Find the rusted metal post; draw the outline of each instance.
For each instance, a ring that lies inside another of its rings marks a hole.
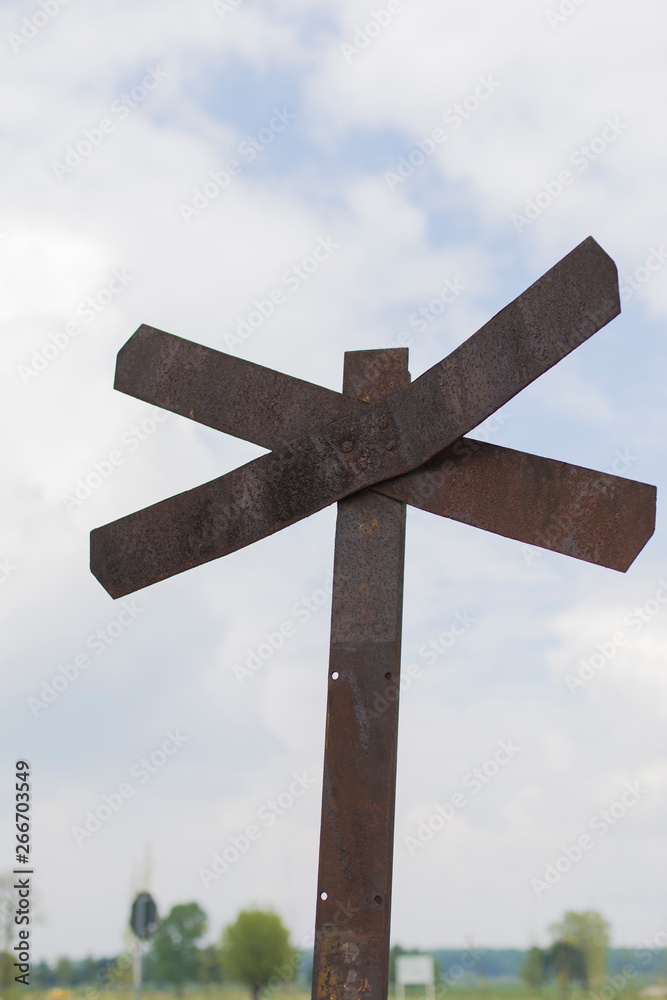
[[[392,873],[405,535],[405,504],[367,489],[339,502],[335,546],[333,598],[313,982],[312,1000],[350,1000],[359,996],[383,1000],[387,997]],[[345,354],[344,393],[372,403],[408,385],[407,349],[351,352]],[[353,452],[353,440],[344,446]]]

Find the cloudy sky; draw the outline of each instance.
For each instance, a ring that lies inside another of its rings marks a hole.
[[[535,0],[363,3],[298,0],[164,0],[4,1],[0,6],[1,313],[4,422],[1,538],[3,642],[1,870],[13,867],[13,762],[24,757],[32,765],[34,880],[41,921],[33,927],[35,958],[120,951],[130,903],[150,855],[149,884],[161,911],[196,898],[210,915],[210,940],[249,903],[276,907],[300,942],[313,928],[327,676],[329,604],[323,593],[332,569],[334,507],[233,555],[114,603],[88,571],[90,529],[215,477],[260,455],[262,450],[113,391],[114,356],[141,322],[338,390],[345,351],[408,343],[412,378],[426,371],[590,234],[614,257],[621,276],[623,314],[505,407],[479,434],[497,443],[663,486],[667,413],[664,384],[667,272],[664,5],[657,0]],[[626,575],[601,569],[413,510],[408,514],[403,663],[419,667],[401,706],[392,938],[406,946],[527,945],[548,940],[547,927],[567,909],[597,908],[611,921],[617,945],[651,941],[667,924],[664,830],[667,819],[667,604],[667,543],[659,501],[657,532]],[[262,834],[228,871],[206,886],[197,873],[254,823]],[[295,633],[248,679],[238,668],[285,622]],[[418,848],[418,833],[458,791],[457,816]],[[479,789],[470,774],[495,756],[500,741],[516,749]],[[469,626],[442,654],[427,649],[460,615]],[[248,318],[277,288],[283,295],[270,316]],[[598,652],[598,668],[583,685],[570,680]],[[302,267],[317,245],[329,247],[314,271]],[[587,844],[562,874],[576,845]]]

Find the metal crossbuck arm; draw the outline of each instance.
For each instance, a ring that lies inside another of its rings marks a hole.
[[[616,267],[613,262],[590,237],[457,349],[412,384],[371,404],[303,382],[142,326],[118,355],[117,389],[275,450],[224,476],[95,530],[91,536],[91,569],[111,595],[118,597],[243,547],[368,486],[419,507],[535,544],[625,571],[653,531],[651,510],[655,495],[652,487],[460,438],[620,312]],[[609,529],[591,534],[590,523]],[[504,491],[492,486],[503,481]]]

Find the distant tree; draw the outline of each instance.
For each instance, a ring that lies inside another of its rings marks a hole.
[[[3,951],[0,954],[0,982],[2,990],[2,996],[5,997],[8,995],[13,984],[14,976],[16,971],[13,964],[15,959],[9,952]]]
[[[57,960],[55,967],[55,979],[58,986],[67,987],[73,985],[75,974],[75,967],[73,961],[64,956]]]
[[[592,989],[600,988],[605,982],[607,966],[607,954],[609,946],[611,926],[598,911],[585,911],[580,913],[573,911],[567,911],[560,922],[551,926],[550,930],[556,938],[576,946],[584,954],[585,959],[588,983]]]
[[[197,979],[199,971],[198,951],[196,943],[207,929],[207,916],[197,902],[175,905],[166,917],[160,920],[152,944],[152,950],[155,960],[155,974],[158,980],[167,982],[173,985],[178,996],[182,996],[185,983]]]
[[[529,988],[540,991],[545,979],[545,954],[544,950],[537,947],[532,947],[525,955],[520,974],[522,979]]]
[[[90,956],[79,960],[74,963],[74,973],[73,984],[78,985],[91,982],[94,982],[98,966],[97,961]]]
[[[198,978],[201,983],[208,986],[213,983],[220,983],[222,978],[221,974],[220,957],[220,950],[214,945],[210,945],[198,952],[199,964],[199,973]]]
[[[130,988],[133,980],[133,957],[127,952],[123,952],[112,959],[106,965],[101,973],[101,977],[107,989],[118,991],[126,990]]]
[[[572,990],[572,984],[577,980],[585,990],[588,986],[587,970],[585,956],[580,948],[568,941],[558,940],[545,952],[545,972],[548,977],[554,976],[561,988],[563,997],[568,997]]]
[[[55,977],[53,971],[45,960],[42,960],[31,967],[30,982],[32,986],[44,989],[51,987],[55,984]]]
[[[275,912],[256,909],[240,912],[235,922],[223,930],[221,949],[221,970],[233,980],[246,984],[250,989],[254,1000],[258,1000],[260,990],[267,987],[277,991],[286,983],[291,982],[298,970],[299,956],[289,943],[289,932]]]

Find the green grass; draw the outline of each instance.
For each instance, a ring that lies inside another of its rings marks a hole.
[[[552,986],[544,987],[539,994],[535,991],[519,985],[496,980],[488,980],[475,987],[465,986],[436,986],[436,1000],[562,1000],[562,994],[559,988]],[[250,992],[236,985],[213,984],[206,988],[194,985],[186,987],[183,1000],[250,1000]],[[129,985],[124,989],[109,990],[102,988],[95,993],[87,992],[95,988],[89,985],[70,989],[71,1000],[134,1000],[134,992]],[[286,986],[273,996],[277,1000],[310,1000],[310,990]],[[175,1000],[174,990],[160,990],[147,989],[142,991],[142,1000]],[[615,993],[613,1000],[636,1000],[639,985]],[[29,988],[30,1000],[52,1000],[51,990]],[[15,988],[0,995],[0,1000],[17,1000],[25,994],[25,988]],[[406,1000],[420,1000],[426,994],[418,988],[409,988],[406,992]],[[590,1000],[590,993],[574,989],[568,1000]],[[393,1000],[396,992],[390,987],[389,996]]]

